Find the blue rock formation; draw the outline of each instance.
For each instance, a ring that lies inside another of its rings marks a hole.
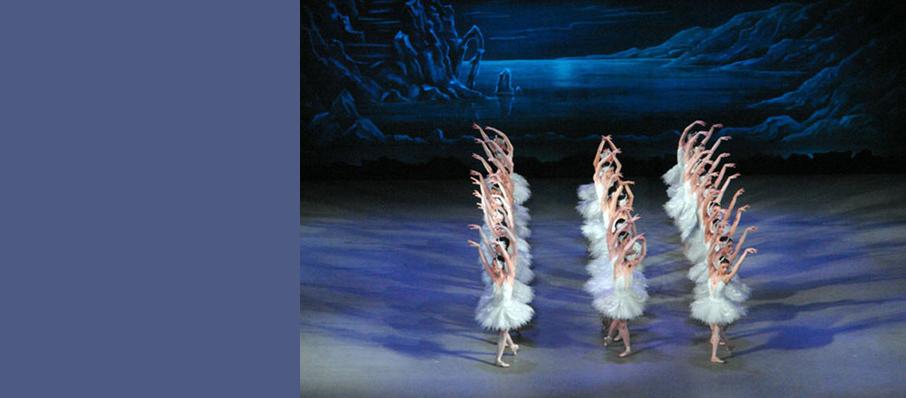
[[[484,51],[484,40],[480,30],[474,26],[461,37],[456,30],[453,8],[436,0],[368,0],[364,1],[344,0],[332,0],[304,6],[302,44],[303,49],[302,84],[317,84],[318,89],[305,88],[302,94],[316,98],[303,100],[303,116],[313,121],[314,116],[331,110],[322,105],[346,92],[353,98],[353,102],[449,101],[482,97],[480,93],[472,89]],[[376,140],[375,134],[362,133]],[[373,124],[369,126],[359,126],[367,131]],[[324,131],[313,134],[324,136]],[[463,63],[469,67],[462,71]]]
[[[806,72],[809,76],[795,90],[754,104],[753,108],[772,111],[775,115],[754,126],[729,128],[722,131],[762,144],[763,148],[787,153],[870,148],[882,153],[903,141],[892,134],[904,121],[906,95],[900,58],[906,38],[903,7],[896,4],[876,2],[839,2],[824,1],[810,4],[782,4],[766,10],[739,14],[724,24],[713,28],[696,27],[682,31],[658,46],[645,49],[631,49],[608,57],[672,59],[671,65],[703,65],[736,70],[756,69]]]

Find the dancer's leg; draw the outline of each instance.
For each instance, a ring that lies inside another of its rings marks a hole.
[[[628,320],[621,320],[619,330],[624,343],[625,349],[618,357],[625,357],[631,354],[630,335],[628,328]]]
[[[510,365],[502,361],[502,356],[505,348],[506,342],[507,330],[501,330],[499,334],[497,354],[496,361],[496,365],[505,368],[510,366]]]
[[[710,340],[712,347],[711,353],[711,357],[710,361],[714,363],[724,363],[724,361],[717,357],[717,349],[720,341],[720,337],[719,335],[720,331],[720,327],[715,324],[711,325],[711,336]]]
[[[506,342],[509,346],[514,356],[517,355],[517,352],[519,348],[519,345],[515,344],[512,339],[512,338],[508,332],[506,335]]]
[[[611,320],[609,328],[606,336],[604,342],[605,346],[610,344],[613,340],[612,341],[612,337],[617,328],[618,322],[615,318],[614,320]]]
[[[726,326],[725,326],[721,328],[719,333],[721,341],[721,345],[724,345],[726,349],[732,353],[732,349],[735,347],[729,341],[729,340],[726,335]]]

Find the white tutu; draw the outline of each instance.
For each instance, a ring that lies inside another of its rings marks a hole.
[[[527,201],[531,196],[531,192],[530,187],[528,181],[524,177],[517,173],[514,172],[510,174],[514,186],[513,199],[516,204],[520,205]]]
[[[586,266],[586,270],[592,278],[605,278],[611,282],[613,278],[613,266],[608,256],[601,257],[592,259]]]
[[[641,316],[644,311],[645,304],[648,298],[646,281],[644,275],[638,271],[634,271],[630,277],[620,276],[613,281],[613,288],[602,296],[594,299],[592,304],[594,308],[609,318],[613,319],[630,320]]]
[[[681,175],[683,171],[680,165],[677,163],[661,176],[662,181],[667,185],[672,186],[677,185],[681,178]]]
[[[586,201],[597,200],[597,194],[595,188],[595,184],[593,181],[592,183],[580,185],[577,189],[577,195],[580,199],[580,201]]]
[[[675,222],[676,226],[680,229],[681,235],[681,240],[684,242],[688,241],[693,232],[698,228],[700,223],[695,204],[687,205],[681,212]]]
[[[751,293],[751,289],[737,277],[736,275],[724,289],[725,296],[732,301],[741,304],[748,300]]]
[[[719,281],[714,287],[708,280],[704,286],[708,294],[702,294],[693,301],[690,305],[692,317],[708,324],[726,325],[732,323],[745,314],[745,308],[739,304],[728,299],[725,294],[725,285],[723,281]]]
[[[521,303],[528,304],[532,302],[534,297],[533,289],[529,286],[517,280],[515,280],[513,284],[513,291],[512,296],[514,300]],[[486,284],[481,298],[492,296],[494,283],[491,282]]]
[[[586,220],[581,227],[582,234],[591,242],[593,242],[605,239],[607,232],[607,226],[602,216],[594,219]]]
[[[603,239],[590,240],[588,251],[590,256],[594,258],[609,258],[609,250],[606,239],[602,238]]]
[[[675,220],[679,217],[686,205],[685,200],[685,189],[687,184],[683,183],[678,185],[675,191],[675,194],[671,196],[669,200],[665,203],[664,208],[669,217]]]
[[[696,228],[696,231],[691,238],[683,244],[683,252],[687,259],[693,264],[707,260],[707,252],[708,248],[705,244],[703,233],[700,228]]]
[[[501,284],[492,284],[490,293],[482,296],[476,309],[475,318],[483,328],[493,330],[504,330],[517,329],[530,321],[534,313],[533,309],[528,305],[514,299],[513,295],[514,285],[511,283],[504,282]]]
[[[529,212],[528,208],[523,205],[518,205],[518,203],[515,207],[515,212],[514,216],[517,226],[519,225],[528,226],[531,220],[531,216]]]
[[[603,257],[593,258],[586,266],[586,270],[591,277],[584,285],[584,290],[593,296],[593,300],[602,297],[613,289],[613,265],[608,255]]]
[[[692,281],[698,285],[705,286],[708,278],[708,272],[707,265],[706,261],[700,261],[695,263],[695,265],[689,269],[687,273],[687,277]],[[698,286],[695,287],[698,289]]]
[[[525,225],[517,222],[516,228],[514,232],[518,238],[523,239],[531,237],[532,233],[532,231]]]
[[[582,215],[585,220],[593,220],[601,217],[602,212],[600,204],[597,198],[591,198],[593,199],[580,201],[576,206],[576,210]]]

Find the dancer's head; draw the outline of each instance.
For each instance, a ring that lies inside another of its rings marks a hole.
[[[617,241],[620,243],[622,243],[626,241],[630,236],[631,235],[630,232],[626,231],[621,231],[621,232],[617,234]]]
[[[494,211],[495,221],[496,221],[506,226],[506,223],[507,219],[505,210],[501,207],[499,207]]]
[[[617,184],[611,184],[611,185],[608,189],[606,194],[607,198],[611,198],[618,188]]]
[[[719,203],[715,201],[711,201],[708,205],[707,209],[707,213],[709,216],[713,215],[716,209],[719,208]]]
[[[719,269],[721,273],[725,273],[729,270],[730,262],[728,258],[724,256],[720,256],[718,260],[718,269]]]
[[[505,250],[509,250],[510,240],[508,237],[504,236],[501,236],[497,238],[497,241],[501,243],[503,245],[503,249]]]
[[[618,218],[614,221],[612,232],[613,231],[614,232],[620,229],[626,223],[626,219],[622,217]]]

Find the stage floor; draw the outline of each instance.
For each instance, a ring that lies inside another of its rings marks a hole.
[[[518,357],[505,356],[512,368],[493,367],[497,336],[482,331],[472,317],[482,287],[475,249],[465,243],[477,235],[465,225],[481,221],[468,181],[437,181],[303,182],[301,197],[300,364],[302,396],[485,396],[504,397],[629,395],[624,396],[902,396],[906,391],[906,222],[906,179],[902,176],[743,176],[740,180],[746,191],[740,202],[753,205],[741,224],[760,227],[747,241],[760,250],[744,264],[739,274],[753,289],[748,315],[728,329],[736,350],[723,366],[709,363],[708,328],[688,318],[693,284],[684,275],[690,265],[681,254],[678,232],[660,206],[667,198],[660,180],[636,179],[638,226],[650,242],[646,268],[650,298],[644,317],[630,323],[634,354],[626,359],[616,357],[623,345],[603,347],[599,319],[581,285],[586,281],[586,242],[580,232],[581,218],[573,209],[580,180],[530,179],[534,195],[527,204],[533,217],[531,242],[534,259],[535,319],[517,342],[523,346]]]

